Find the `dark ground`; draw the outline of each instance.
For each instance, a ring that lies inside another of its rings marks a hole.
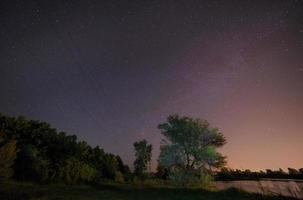
[[[94,187],[85,185],[58,185],[54,184],[48,185],[42,185],[31,183],[20,183],[11,182],[0,184],[0,200],[10,200],[14,199],[27,200],[27,199],[34,200],[87,200],[95,200],[99,199],[114,200],[224,200],[250,200],[261,199],[276,200],[289,199],[289,198],[265,196],[249,193],[234,189],[215,192],[216,191],[207,191],[199,189],[183,189],[161,188],[144,188],[136,186],[122,186],[114,185],[98,186]]]

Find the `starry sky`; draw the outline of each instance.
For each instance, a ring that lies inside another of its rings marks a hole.
[[[72,134],[94,146],[99,145],[107,151],[120,155],[126,163],[131,164],[134,160],[132,143],[144,138],[154,145],[153,158],[153,165],[155,169],[161,137],[157,125],[165,120],[169,114],[177,114],[207,119],[212,125],[219,128],[227,138],[227,144],[220,151],[228,157],[228,167],[244,169],[249,168],[255,170],[270,168],[303,167],[303,1],[298,0],[278,1],[234,0],[210,1],[188,0],[131,0],[110,0],[106,1],[96,0],[43,0],[0,0],[0,112],[10,116],[23,115],[31,119],[37,119],[48,122],[59,130]]]

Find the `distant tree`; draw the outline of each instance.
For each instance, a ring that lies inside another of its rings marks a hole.
[[[243,175],[244,180],[245,179],[249,179],[252,178],[252,174],[251,170],[247,169],[242,173]]]
[[[128,166],[124,164],[120,156],[117,155],[116,158],[118,165],[118,170],[123,174],[129,174],[130,172],[130,170]]]
[[[120,172],[119,171],[119,164],[117,160],[116,156],[115,156],[111,154],[105,154],[103,162],[103,177],[106,178],[111,179],[115,179],[116,173]]]
[[[163,179],[167,179],[169,175],[169,169],[166,167],[159,165],[158,165],[157,169],[156,174],[155,174],[157,178]]]
[[[203,179],[203,176],[207,177],[207,175],[213,168],[220,168],[225,165],[225,157],[216,151],[216,148],[223,146],[226,142],[225,138],[217,128],[213,128],[206,120],[194,119],[187,117],[180,117],[177,115],[172,115],[167,118],[167,122],[163,123],[158,126],[165,138],[162,142],[160,148],[159,165],[169,167],[171,172],[176,172],[174,175],[182,176],[176,179],[185,180],[187,176],[189,180],[192,179],[191,175],[196,174]],[[189,176],[185,173],[191,174]]]
[[[17,153],[16,146],[16,140],[8,140],[3,132],[0,132],[0,180],[4,180],[10,178],[13,174],[13,170],[12,166],[16,157],[16,151]]]
[[[262,170],[261,169],[258,173],[259,177],[262,178],[266,177],[266,172],[265,172]]]
[[[72,157],[72,158],[67,159],[60,168],[60,177],[68,183],[85,182],[89,182],[93,180],[95,176],[96,172],[96,170],[87,164],[80,161],[75,158]]]
[[[272,177],[274,173],[273,170],[269,169],[266,169],[266,175],[268,178]]]
[[[103,149],[101,149],[98,145],[90,150],[91,151],[88,157],[87,156],[88,161],[96,170],[96,179],[100,179],[105,176],[106,171],[105,166],[105,153]]]
[[[274,173],[274,178],[285,178],[287,175],[287,173],[282,170],[284,169],[280,168],[278,169],[280,170],[275,170]]]
[[[299,178],[300,176],[300,172],[296,169],[292,168],[288,168],[288,173],[291,178]]]
[[[244,180],[242,179],[249,180],[257,180],[262,178],[291,179],[302,179],[303,177],[303,168],[299,169],[299,170],[292,168],[288,168],[288,173],[286,173],[283,169],[279,168],[279,170],[276,170],[266,169],[266,172],[262,171],[257,172],[253,172],[249,170],[244,170],[244,171],[237,169],[235,170],[226,168],[222,168],[220,172],[219,170],[216,175],[216,179],[219,180]]]
[[[226,167],[223,167],[217,174],[217,179],[222,180],[233,180],[234,178],[233,170]]]
[[[134,162],[135,174],[140,176],[144,174],[147,170],[150,165],[151,161],[152,153],[152,145],[147,143],[147,141],[146,140],[143,140],[136,142],[132,145],[134,145],[135,155],[136,158]]]

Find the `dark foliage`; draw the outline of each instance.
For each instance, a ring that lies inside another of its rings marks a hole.
[[[206,187],[210,186],[212,179],[211,175],[213,170],[219,169],[226,164],[225,156],[221,155],[216,149],[226,144],[226,140],[223,134],[218,129],[211,126],[206,120],[195,118],[186,117],[181,117],[178,115],[170,115],[165,122],[158,125],[158,127],[161,131],[161,133],[164,137],[160,146],[160,153],[158,163],[159,166],[157,176],[165,178],[169,177],[173,184],[185,186],[197,186]]]
[[[83,141],[78,141],[76,135],[68,135],[63,132],[59,132],[47,123],[34,120],[28,120],[23,117],[8,117],[0,114],[0,131],[6,134],[8,140],[17,141],[17,157],[13,166],[14,174],[14,178],[18,180],[43,181],[64,181],[69,183],[80,182],[97,182],[103,179],[114,179],[117,174],[120,176],[129,173],[129,168],[125,165],[123,163],[120,157],[112,154],[105,153],[104,150],[99,147],[92,147]]]
[[[288,172],[286,172],[281,169],[277,170],[273,170],[267,169],[265,172],[263,171],[256,172],[248,170],[243,170],[235,169],[237,170],[226,168],[222,168],[216,175],[216,180],[255,180],[267,178],[270,179],[303,179],[303,170],[302,168],[298,170],[292,168],[288,168]]]
[[[2,132],[0,132],[0,180],[4,180],[8,179],[13,175],[13,171],[12,167],[14,163],[15,157],[16,159],[16,141],[7,139],[6,135]]]
[[[147,143],[147,141],[146,140],[143,140],[136,142],[133,144],[135,152],[135,156],[136,158],[134,162],[134,171],[137,176],[143,177],[146,173],[148,168],[150,168],[152,153],[152,145]],[[149,170],[150,172],[150,169]]]

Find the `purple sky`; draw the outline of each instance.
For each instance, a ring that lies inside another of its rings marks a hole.
[[[153,165],[155,168],[161,136],[156,126],[165,120],[168,115],[176,113],[193,117],[205,118],[225,134],[228,144],[221,150],[228,158],[228,166],[235,168],[265,169],[272,168],[303,167],[303,8],[302,1],[168,1],[72,1],[23,1],[5,0],[0,2],[0,75],[0,90],[2,94],[0,100],[0,112],[11,116],[24,115],[31,119],[37,119],[47,121],[60,130],[73,134],[93,145],[99,145],[107,151],[118,154],[130,165],[133,161],[133,142],[145,138],[154,145]]]

